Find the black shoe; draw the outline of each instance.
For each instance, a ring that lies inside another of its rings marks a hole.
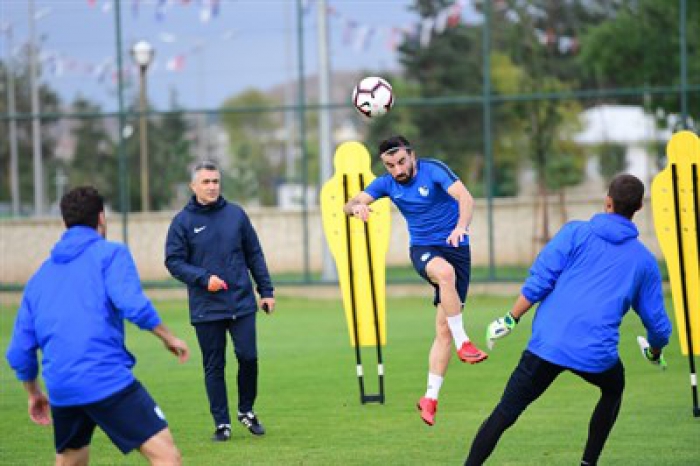
[[[260,436],[265,434],[265,429],[259,421],[256,415],[252,411],[247,413],[238,415],[238,421],[243,425],[248,428],[251,433],[255,435]]]
[[[226,441],[230,440],[231,436],[231,426],[228,424],[222,424],[217,427],[212,437],[212,441]]]

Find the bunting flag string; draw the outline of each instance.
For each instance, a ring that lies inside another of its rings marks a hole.
[[[576,37],[566,36],[557,36],[555,32],[551,29],[544,31],[538,29],[534,29],[535,35],[540,45],[551,47],[557,46],[556,47],[559,53],[563,55],[568,54],[574,54],[578,52],[579,46],[578,40]]]
[[[178,5],[184,7],[188,7],[193,5],[199,7],[199,18],[201,22],[205,23],[220,15],[221,4],[221,0],[198,0],[194,1],[190,0],[131,0],[131,13],[134,18],[139,18],[141,12],[142,6],[154,7],[154,17],[158,22],[162,22],[166,20],[169,9],[174,5]],[[87,3],[90,8],[95,8],[98,4],[102,5],[100,9],[105,13],[111,12],[113,8],[114,0],[87,0]]]
[[[434,36],[442,34],[448,29],[459,25],[476,26],[483,24],[483,15],[477,7],[475,0],[457,0],[433,16],[424,18],[417,23],[401,26],[378,26],[365,24],[339,11],[337,7],[330,5],[326,6],[328,15],[342,23],[342,43],[358,52],[366,51],[371,46],[374,39],[383,35],[385,46],[393,52],[402,40],[416,40],[421,47],[427,47]],[[169,9],[176,5],[184,7],[195,6],[199,8],[199,20],[205,24],[220,15],[221,0],[131,0],[132,16],[139,17],[142,6],[150,6],[155,8],[154,18],[159,22],[166,21]],[[562,54],[574,54],[579,50],[578,38],[566,35],[558,35],[549,30],[543,31],[535,29],[535,33],[539,43],[546,46],[555,47]],[[496,10],[502,14],[506,21],[517,23],[521,21],[520,15],[525,14],[536,20],[546,19],[547,15],[546,11],[534,5],[527,5],[521,14],[515,9],[510,9],[506,0],[496,0],[494,5]],[[100,3],[103,12],[107,13],[112,10],[114,0],[86,0],[89,8],[96,8]],[[315,0],[302,0],[302,13],[307,16],[312,10]]]
[[[548,47],[555,47],[560,54],[564,55],[577,53],[579,49],[579,40],[574,36],[558,34],[551,28],[544,30],[535,27],[534,33],[537,40],[540,45]],[[521,14],[515,9],[511,9],[505,0],[497,0],[495,4],[496,11],[503,15],[503,18],[507,21],[514,24],[521,22]],[[528,4],[522,11],[533,20],[538,21],[542,21],[547,19],[547,12],[543,9],[534,5]]]
[[[327,11],[330,17],[340,22],[342,26],[342,43],[347,46],[352,46],[355,51],[360,52],[365,51],[371,46],[371,42],[375,37],[383,36],[385,46],[390,50],[394,51],[401,42],[407,40],[416,42],[422,47],[427,47],[435,36],[442,34],[448,29],[463,24],[467,26],[478,26],[483,24],[484,17],[477,7],[474,0],[456,0],[454,3],[442,9],[434,16],[422,18],[420,22],[402,26],[376,26],[364,24],[354,18],[347,16],[332,5],[327,6]],[[552,30],[542,31],[536,28],[535,33],[540,44],[547,46],[555,46],[560,54],[573,54],[577,52],[579,47],[578,39],[572,36],[564,35],[558,35]],[[520,15],[516,10],[510,9],[505,1],[500,0],[495,3],[497,11],[501,12],[506,20],[515,24],[521,20]],[[529,5],[523,12],[533,18],[541,20],[547,17],[546,11],[533,5]],[[312,9],[311,4],[314,0],[304,0],[304,13],[308,14]]]
[[[402,39],[417,40],[422,47],[427,47],[433,36],[444,33],[446,29],[455,27],[462,23],[469,25],[478,25],[483,23],[483,15],[477,11],[472,0],[457,0],[453,4],[442,9],[435,16],[424,18],[418,23],[404,26],[377,26],[364,24],[346,15],[332,5],[327,6],[327,12],[330,17],[340,22],[342,26],[342,43],[347,46],[352,46],[355,51],[360,52],[366,51],[371,45],[372,40],[376,37],[384,37],[384,44],[390,50],[394,51]],[[313,0],[305,0],[304,14],[311,11],[310,5]]]
[[[99,83],[115,84],[117,77],[116,64],[113,57],[104,58],[97,63],[83,60],[68,56],[60,52],[44,49],[40,55],[39,60],[47,74],[57,78],[68,76],[95,77]],[[204,43],[200,41],[188,49],[172,55],[168,58],[160,61],[157,55],[154,63],[150,65],[149,73],[168,72],[181,72],[185,69],[189,57],[194,54],[201,53]],[[138,68],[135,64],[127,62],[123,71],[126,80],[136,79],[138,75]],[[160,41],[167,43],[173,43],[178,40],[174,34],[162,32],[159,36]],[[222,33],[221,40],[229,40],[233,37],[233,33],[230,29]],[[107,78],[111,76],[111,81]]]
[[[421,47],[428,47],[434,37],[462,24],[469,26],[483,25],[484,17],[473,0],[456,0],[433,16],[424,18],[416,23],[400,26],[378,26],[366,24],[341,12],[336,6],[330,5],[326,6],[329,17],[342,25],[342,44],[359,53],[369,49],[375,39],[382,38],[384,46],[394,52],[400,43],[407,41],[417,44]],[[116,69],[113,58],[105,59],[96,64],[83,62],[54,52],[44,52],[43,61],[48,72],[55,76],[61,76],[65,74],[77,74],[96,77],[99,82],[105,82],[109,75],[116,81]],[[130,0],[133,17],[138,17],[143,6],[155,7],[155,19],[160,22],[166,21],[170,9],[175,5],[199,8],[199,20],[205,23],[220,15],[221,0]],[[543,46],[554,47],[562,54],[574,54],[578,52],[579,44],[577,37],[556,34],[552,28],[533,30],[538,42]],[[495,8],[507,22],[516,23],[521,21],[520,14],[525,14],[536,20],[546,19],[546,11],[531,5],[520,13],[514,9],[510,9],[504,0],[495,0]],[[163,61],[162,71],[170,72],[180,72],[185,69],[190,55],[201,52],[201,43],[187,50],[173,55]],[[88,7],[108,12],[113,8],[113,0],[87,0]],[[307,15],[312,12],[316,0],[302,0],[302,14]],[[176,42],[176,35],[164,32],[159,35],[160,40],[166,43]],[[135,67],[127,67],[126,75],[136,75],[137,71]],[[224,40],[231,38],[231,32],[227,31],[223,36]],[[151,71],[158,71],[157,58]]]

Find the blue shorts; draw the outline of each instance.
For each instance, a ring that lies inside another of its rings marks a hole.
[[[470,245],[466,244],[459,247],[454,247],[449,245],[441,246],[411,246],[410,251],[410,256],[414,267],[418,274],[431,284],[435,290],[433,303],[436,307],[440,302],[439,287],[431,281],[426,271],[426,267],[429,261],[435,257],[440,257],[447,261],[454,268],[456,280],[455,286],[462,305],[466,300],[467,292],[469,287],[470,279],[471,260]]]
[[[101,428],[122,453],[126,454],[132,450],[138,448],[153,436],[168,426],[163,413],[143,386],[136,380],[125,388],[102,400],[90,404],[74,406],[51,406],[54,428],[55,452],[60,453],[67,449],[79,449],[89,445],[96,426]]]

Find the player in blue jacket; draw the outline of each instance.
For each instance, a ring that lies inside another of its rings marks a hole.
[[[452,352],[451,346],[454,341],[458,356],[463,362],[478,363],[486,359],[488,355],[479,349],[471,342],[464,329],[462,312],[470,280],[471,258],[468,231],[473,215],[473,198],[459,178],[442,162],[432,159],[418,159],[408,140],[401,136],[394,136],[380,143],[379,155],[388,173],[375,179],[361,192],[347,203],[344,208],[345,213],[367,221],[371,211],[369,204],[380,198],[388,196],[398,208],[407,221],[410,237],[410,256],[415,270],[434,287],[434,304],[436,308],[436,335],[429,354],[429,367],[427,391],[417,404],[422,420],[431,427],[434,423],[439,394]]]
[[[88,464],[90,440],[96,426],[100,427],[124,454],[136,448],[152,463],[180,465],[180,456],[161,410],[131,372],[136,360],[125,347],[124,318],[144,330],[152,331],[183,363],[189,356],[188,346],[168,330],[141,289],[139,277],[131,255],[124,245],[105,241],[106,223],[102,198],[93,187],[79,187],[62,196],[60,207],[67,230],[51,251],[51,255],[27,283],[7,353],[8,362],[28,393],[30,419],[39,425],[48,425],[53,420],[57,464]],[[49,399],[42,393],[38,381],[37,350],[42,352],[42,371]]]
[[[664,306],[661,278],[655,258],[638,239],[638,231],[631,219],[642,206],[644,187],[640,180],[630,174],[616,176],[611,182],[604,206],[605,213],[596,214],[588,222],[574,221],[566,224],[539,254],[510,313],[490,324],[487,330],[489,344],[508,335],[522,316],[536,303],[540,303],[533,322],[531,339],[508,383],[499,403],[477,433],[465,465],[482,465],[495,447],[502,433],[513,424],[525,409],[543,393],[560,373],[568,370],[601,389],[601,396],[590,420],[588,439],[581,462],[582,466],[596,464],[619,412],[625,382],[623,365],[618,355],[619,329],[624,316],[631,306],[639,316],[648,334],[649,347],[643,351],[647,359],[655,365],[666,366],[661,351],[668,343],[672,328]]]
[[[202,353],[206,389],[212,416],[216,427],[213,438],[216,442],[230,440],[231,426],[225,375],[227,333],[231,336],[238,365],[238,421],[254,435],[263,435],[265,431],[253,409],[257,393],[258,365],[256,329],[256,316],[258,308],[251,280],[251,275],[257,285],[257,291],[260,296],[260,307],[270,313],[274,310],[273,286],[258,238],[248,216],[240,206],[226,201],[220,194],[220,172],[215,164],[205,161],[197,164],[192,173],[191,188],[194,194],[185,208],[174,217],[168,232],[165,251],[165,264],[172,275],[187,285],[191,323],[194,327]]]

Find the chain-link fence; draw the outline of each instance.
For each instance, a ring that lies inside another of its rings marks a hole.
[[[5,96],[0,126],[2,246],[4,287],[25,282],[62,229],[56,203],[69,187],[93,184],[107,197],[112,237],[130,244],[145,280],[163,284],[169,279],[162,263],[163,243],[169,220],[189,199],[189,169],[196,160],[211,159],[222,168],[223,196],[249,210],[278,281],[306,283],[323,281],[325,251],[318,205],[323,157],[319,125],[323,112],[330,120],[332,147],[349,140],[362,141],[374,155],[378,141],[392,134],[405,134],[421,157],[434,157],[448,163],[478,200],[471,234],[475,279],[497,280],[521,279],[539,248],[569,219],[590,217],[600,206],[608,179],[624,170],[639,176],[648,185],[664,163],[664,147],[673,131],[682,128],[698,129],[700,115],[700,3],[695,1],[470,1],[482,17],[479,24],[453,18],[456,2],[424,0],[405,4],[414,7],[421,26],[415,31],[398,33],[396,51],[402,68],[392,71],[368,69],[330,72],[330,95],[319,94],[317,76],[304,70],[304,16],[297,17],[296,29],[298,77],[272,89],[250,88],[209,109],[182,108],[174,95],[167,109],[156,108],[146,96],[147,81],[118,71],[115,99],[121,102],[121,111],[106,111],[86,97],[60,104],[48,78],[36,89],[30,86],[32,50],[8,56],[0,64],[0,77]],[[396,106],[387,116],[369,121],[354,111],[349,101],[352,88],[361,77],[379,74],[393,84]],[[396,213],[388,261],[390,281],[414,280],[407,254],[408,240],[402,218]],[[639,218],[643,238],[656,248],[650,214],[643,211]],[[41,114],[32,113],[33,93],[41,103]],[[384,172],[380,163],[374,163],[375,175]]]

